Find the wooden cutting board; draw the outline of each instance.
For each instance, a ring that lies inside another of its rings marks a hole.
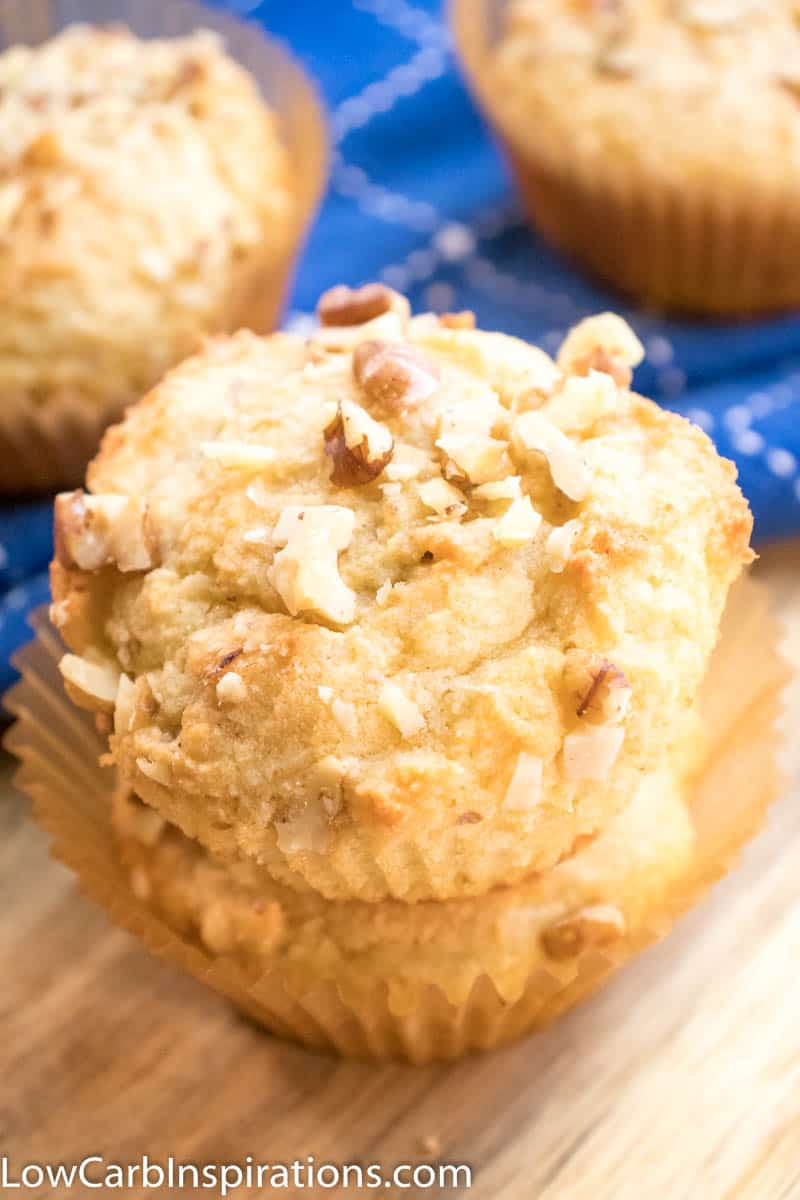
[[[48,858],[44,837],[27,820],[27,802],[13,792],[7,761],[0,772],[0,1151],[18,1171],[25,1162],[73,1162],[94,1154],[116,1162],[169,1156],[191,1163],[287,1162],[313,1155],[317,1162],[469,1163],[473,1172],[472,1190],[384,1190],[385,1195],[471,1195],[484,1200],[792,1200],[800,1196],[800,757],[800,685],[789,689],[790,783],[772,815],[769,828],[747,852],[742,866],[664,942],[619,975],[600,995],[544,1034],[492,1055],[427,1069],[343,1063],[274,1041],[245,1023],[219,998],[153,959],[77,893],[70,875]],[[776,611],[787,621],[786,653],[800,667],[800,543],[765,553],[756,573],[771,587]],[[210,1192],[44,1190],[36,1196],[210,1196]],[[275,1193],[286,1196],[356,1195],[354,1189],[290,1189]],[[242,1187],[236,1197],[268,1194]]]

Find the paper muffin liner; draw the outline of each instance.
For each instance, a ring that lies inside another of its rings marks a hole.
[[[202,28],[214,31],[224,39],[226,50],[253,75],[267,104],[278,117],[282,138],[289,154],[294,188],[292,219],[285,245],[278,254],[272,246],[262,262],[255,257],[233,300],[229,329],[247,327],[264,334],[277,327],[304,237],[320,201],[327,177],[328,156],[325,114],[313,84],[281,44],[268,38],[257,25],[190,0],[0,0],[0,51],[16,44],[39,44],[72,23],[124,24],[140,37],[181,37]],[[110,397],[104,405],[67,392],[33,397],[20,390],[0,397],[0,494],[79,485],[83,479],[86,465],[96,450],[102,433],[138,395]]]
[[[536,113],[531,111],[527,129],[520,130],[504,103],[504,89],[492,75],[491,50],[501,32],[506,0],[451,0],[450,13],[456,44],[468,82],[509,161],[530,223],[555,245],[601,279],[654,306],[694,313],[741,315],[796,307],[800,301],[800,276],[795,268],[800,248],[800,216],[792,191],[766,196],[756,188],[717,191],[670,184],[645,172],[639,163],[565,144],[559,158],[537,149],[534,138]]]
[[[402,1058],[417,1063],[455,1057],[472,1050],[492,1048],[542,1026],[599,987],[624,962],[667,932],[677,917],[733,866],[739,851],[761,826],[768,806],[779,790],[775,724],[788,671],[778,652],[778,628],[769,615],[765,589],[745,579],[733,589],[702,697],[709,754],[691,789],[691,813],[696,835],[696,851],[689,869],[654,911],[609,946],[588,948],[569,960],[536,970],[514,1002],[506,1002],[490,977],[477,978],[462,1004],[454,1004],[433,984],[409,982],[402,1003],[388,981],[344,990],[328,979],[300,990],[289,973],[273,971],[256,980],[230,959],[213,957],[173,932],[134,895],[116,854],[110,819],[114,772],[96,764],[103,745],[88,714],[73,707],[65,695],[56,665],[63,646],[42,611],[36,619],[37,638],[17,656],[22,678],[5,701],[16,719],[6,746],[22,761],[15,781],[32,799],[35,818],[50,836],[53,855],[76,872],[82,889],[104,907],[112,919],[141,939],[148,948],[226,996],[254,1020],[276,1034],[355,1058]]]

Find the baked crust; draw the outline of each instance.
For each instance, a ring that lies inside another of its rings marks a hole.
[[[281,882],[336,898],[420,900],[474,895],[552,866],[624,808],[642,776],[681,754],[729,585],[749,559],[750,515],[734,474],[700,429],[628,391],[622,368],[636,363],[642,351],[625,322],[608,315],[587,321],[567,338],[556,364],[539,350],[503,335],[450,326],[429,315],[410,319],[387,301],[387,310],[362,326],[323,326],[308,343],[292,335],[219,339],[175,370],[108,435],[88,475],[94,515],[84,548],[74,541],[52,568],[53,618],[74,653],[120,676],[111,752],[126,783],[163,816],[216,853],[257,859]],[[329,429],[339,414],[337,446],[386,459],[378,473],[349,487],[333,481]],[[136,547],[120,560],[114,513],[123,511]],[[622,381],[591,366],[599,349]],[[71,664],[72,678],[97,678]]]

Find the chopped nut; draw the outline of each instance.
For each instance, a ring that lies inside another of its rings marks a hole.
[[[519,752],[510,782],[507,787],[504,800],[504,808],[513,811],[528,811],[537,805],[541,799],[543,768],[543,760],[526,752]]]
[[[273,464],[277,459],[277,452],[271,447],[241,441],[231,440],[225,441],[205,442],[201,444],[201,451],[205,457],[218,463],[221,467],[246,471],[253,470],[258,471]]]
[[[320,351],[341,353],[355,350],[363,343],[370,340],[379,340],[392,345],[402,343],[405,333],[405,322],[396,311],[389,311],[359,325],[333,326],[323,325],[312,333],[310,343]]]
[[[343,700],[337,696],[331,687],[322,685],[317,688],[318,696],[325,704],[329,705],[332,716],[343,732],[351,736],[356,736],[358,729],[356,708],[351,702]]]
[[[396,443],[392,459],[385,469],[385,475],[388,480],[403,482],[418,477],[432,466],[432,461],[427,453],[412,446]]]
[[[461,813],[457,818],[455,824],[459,826],[476,824],[481,822],[483,818],[480,813],[471,810]]]
[[[549,569],[555,573],[562,573],[571,557],[575,541],[580,529],[580,523],[576,518],[567,522],[562,526],[553,528],[547,539],[545,547]]]
[[[247,690],[244,680],[237,672],[227,671],[219,680],[216,685],[216,697],[222,703],[241,703],[247,698]]]
[[[512,501],[522,497],[521,476],[509,476],[504,479],[489,482],[475,487],[471,493],[471,498],[480,500],[490,503],[505,501]]]
[[[541,524],[542,519],[541,514],[534,510],[529,497],[525,496],[514,500],[504,515],[497,520],[492,531],[494,539],[502,545],[509,547],[519,546],[528,542],[535,536]]]
[[[552,397],[540,411],[565,433],[584,434],[606,416],[619,413],[627,402],[610,375],[591,368],[587,376],[570,376],[566,378],[563,388]]]
[[[494,481],[508,471],[510,465],[507,455],[507,443],[482,434],[464,433],[448,433],[438,438],[435,444],[445,455],[445,475],[453,479],[479,484]]]
[[[475,313],[470,310],[462,310],[464,311],[439,314],[439,323],[446,328],[451,329],[475,329],[476,322]]]
[[[136,758],[136,765],[139,771],[148,778],[163,786],[168,786],[171,782],[171,771],[166,763],[155,762],[143,756]]]
[[[587,651],[573,650],[566,653],[564,669],[564,683],[568,693],[570,705],[578,717],[587,717],[605,723],[617,723],[625,717],[631,698],[631,688],[623,672],[607,659]]]
[[[119,669],[110,663],[98,663],[73,654],[64,654],[59,663],[59,667],[68,695],[79,707],[111,713],[114,709],[121,676]]]
[[[410,307],[407,300],[397,292],[379,283],[369,283],[357,289],[342,285],[331,288],[322,295],[317,306],[317,313],[322,325],[344,327],[363,324],[387,312],[395,312],[402,318],[407,320],[410,315]]]
[[[357,383],[371,402],[393,413],[415,408],[435,392],[440,384],[437,366],[412,346],[373,339],[360,343],[353,356],[353,374]]]
[[[341,809],[343,784],[346,774],[343,762],[334,756],[328,756],[315,764],[310,781],[316,790],[316,794],[285,819],[275,822],[278,846],[283,854],[292,854],[309,851],[323,853],[327,850],[331,835],[330,822]]]
[[[158,564],[157,546],[146,507],[138,498],[119,495],[90,495],[80,489],[70,493],[61,493],[55,498],[54,514],[55,559],[64,567],[91,572],[113,565],[123,572],[146,571]]]
[[[378,707],[380,712],[394,725],[404,738],[412,738],[421,732],[426,726],[426,720],[418,706],[394,683],[386,682],[382,687],[378,697]]]
[[[644,348],[631,327],[620,317],[610,312],[584,319],[570,331],[559,349],[557,360],[559,366],[566,374],[585,375],[591,370],[601,371],[612,376],[619,387],[629,387],[631,380],[631,369],[637,366],[644,358]]]
[[[393,585],[392,581],[387,579],[381,584],[376,593],[375,599],[376,603],[379,607],[384,607],[388,601],[390,595],[393,589]]]
[[[353,511],[338,505],[290,506],[284,509],[273,532],[274,543],[285,547],[276,554],[268,577],[292,616],[304,611],[315,614],[341,626],[351,623],[355,615],[355,594],[342,580],[338,571],[338,553],[347,548],[352,537],[355,521]]]
[[[538,411],[528,411],[517,417],[512,425],[512,441],[518,453],[531,451],[543,454],[547,461],[555,486],[572,500],[579,501],[584,500],[589,491],[591,478],[588,468],[577,448],[561,430]]]
[[[136,685],[127,675],[122,674],[119,679],[115,700],[114,713],[114,732],[118,736],[128,732],[133,728],[135,713],[135,699]]]
[[[585,727],[565,735],[562,752],[564,774],[570,781],[593,780],[604,780],[615,762],[624,741],[624,728],[619,725],[604,724]]]
[[[324,430],[325,453],[332,459],[331,481],[338,486],[347,487],[363,486],[377,478],[392,458],[394,443],[391,433],[385,426],[376,421],[360,406],[344,399],[339,405],[336,417]]]
[[[459,490],[440,477],[436,477],[419,485],[417,490],[423,504],[439,516],[456,517],[461,516],[467,509],[463,495]]]
[[[624,935],[627,927],[624,915],[617,907],[609,904],[597,904],[585,907],[556,921],[542,933],[541,940],[546,953],[553,959],[562,960],[576,957],[587,947],[604,945]]]

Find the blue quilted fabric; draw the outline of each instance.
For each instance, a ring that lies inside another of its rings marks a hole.
[[[333,157],[330,189],[300,266],[285,323],[301,330],[309,323],[318,293],[336,282],[360,283],[377,277],[409,294],[416,308],[474,308],[481,326],[519,334],[553,351],[568,327],[585,314],[609,308],[625,313],[649,350],[647,363],[637,371],[637,388],[698,422],[739,466],[741,481],[756,516],[756,539],[761,542],[800,533],[800,317],[789,316],[744,323],[688,322],[641,313],[577,272],[525,227],[503,165],[462,83],[438,0],[268,0],[260,4],[230,0],[227,5],[282,39],[317,79],[330,111]],[[49,502],[37,501],[0,507],[0,688],[10,681],[9,653],[27,636],[25,614],[47,596],[45,569],[50,553]]]

